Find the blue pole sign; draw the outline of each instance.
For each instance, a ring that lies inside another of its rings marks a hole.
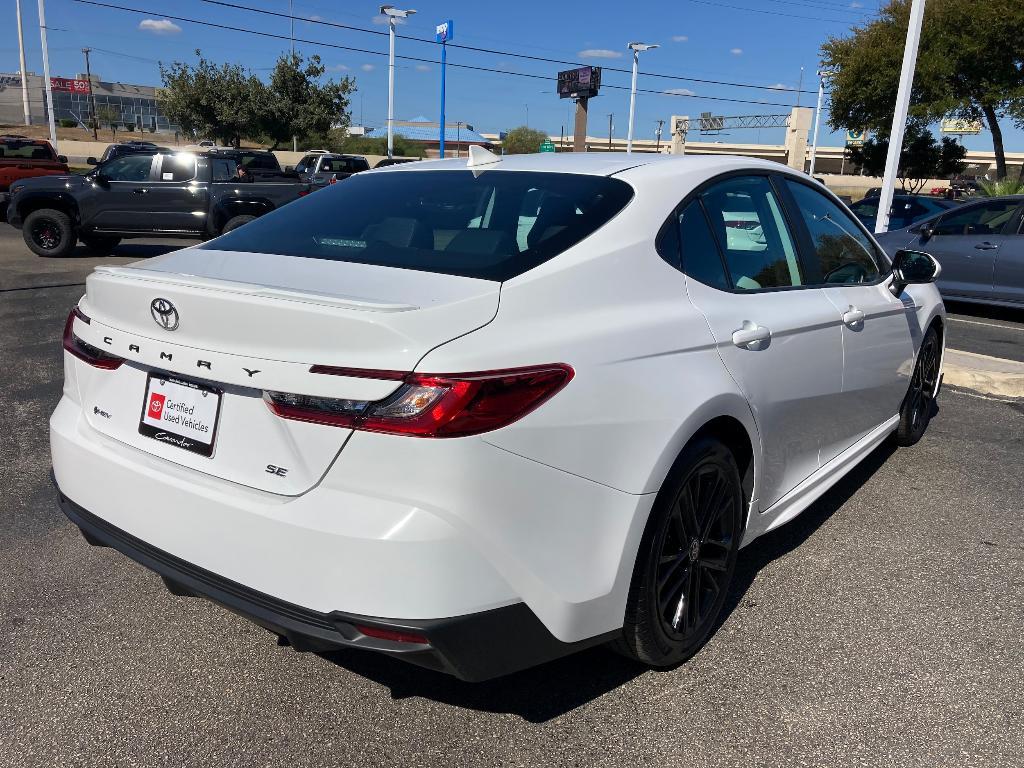
[[[445,89],[446,67],[446,44],[453,39],[454,29],[454,22],[450,19],[436,26],[436,42],[441,43],[441,97],[439,139],[439,152],[440,158],[445,158]]]

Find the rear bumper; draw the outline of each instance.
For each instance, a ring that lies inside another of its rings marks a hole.
[[[385,619],[337,612],[322,613],[275,598],[200,568],[144,542],[87,511],[60,493],[60,506],[67,517],[78,526],[89,544],[113,548],[161,576],[172,594],[206,598],[277,634],[296,650],[322,652],[351,648],[373,651],[473,682],[498,677],[608,641],[615,633],[566,644],[556,639],[525,604],[519,603],[464,616],[430,620]],[[359,626],[420,635],[428,642],[403,642],[367,636]]]

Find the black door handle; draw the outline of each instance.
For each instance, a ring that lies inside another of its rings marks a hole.
[[[975,244],[975,249],[980,250],[994,250],[998,248],[998,244],[994,244],[987,241],[976,245]]]

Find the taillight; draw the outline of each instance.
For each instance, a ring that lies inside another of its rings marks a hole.
[[[387,398],[377,401],[359,401],[272,392],[265,392],[265,398],[273,413],[288,419],[376,432],[423,437],[462,437],[495,430],[517,421],[554,395],[572,379],[574,372],[568,365],[554,364],[535,367],[464,374],[442,375],[412,373],[404,376],[402,385]],[[315,372],[355,374],[347,369],[331,369],[314,366]]]
[[[370,637],[388,640],[395,642],[417,644],[429,644],[428,639],[424,636],[416,633],[361,625],[355,625],[355,628],[363,635]]]
[[[74,334],[73,326],[76,318],[87,324],[91,324],[91,319],[76,305],[70,312],[66,321],[63,334],[63,348],[77,358],[94,367],[107,370],[117,369],[124,361],[124,359],[107,353],[85,342]]]

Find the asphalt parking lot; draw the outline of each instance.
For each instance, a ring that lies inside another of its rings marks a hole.
[[[1024,401],[1001,401],[949,388],[926,438],[914,449],[881,448],[797,520],[744,549],[724,625],[695,659],[672,671],[651,672],[599,648],[491,683],[472,685],[367,654],[311,655],[276,646],[273,635],[203,600],[172,597],[157,577],[111,550],[90,548],[57,508],[49,474],[47,419],[61,393],[61,325],[93,264],[132,261],[183,245],[172,241],[127,244],[115,258],[38,259],[27,252],[15,231],[0,223],[0,490],[0,766],[304,766],[337,765],[1020,766],[1024,752],[1024,477],[1019,469],[1024,442]],[[1023,360],[1024,317],[956,307],[958,322],[949,323],[950,347]]]

